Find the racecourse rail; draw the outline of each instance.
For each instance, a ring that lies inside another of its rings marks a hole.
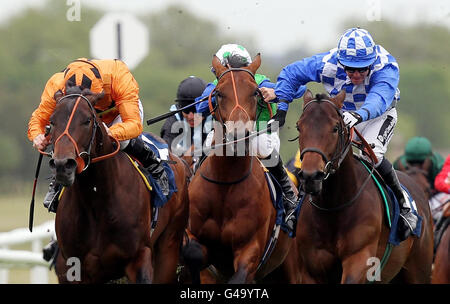
[[[26,228],[20,228],[7,232],[0,233],[0,284],[4,284],[8,283],[9,275],[9,269],[14,268],[30,268],[30,283],[36,284],[43,283],[48,283],[49,279],[48,277],[49,263],[43,259],[42,247],[52,238],[56,239],[54,225],[54,221],[52,220],[44,223],[34,228],[32,233]],[[26,244],[31,242],[31,251],[19,250],[11,250],[10,247],[16,245]]]

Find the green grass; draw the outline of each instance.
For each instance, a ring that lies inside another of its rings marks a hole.
[[[0,196],[0,232],[6,232],[18,228],[28,227],[29,211],[29,206],[31,199],[31,192],[30,194],[8,195]],[[35,200],[34,227],[35,227],[49,220],[53,220],[55,215],[49,212],[43,207],[42,203],[44,195],[43,193],[37,193]],[[25,268],[11,268],[9,274],[8,283],[17,284],[24,284],[29,283],[29,270]],[[31,250],[31,245],[27,245],[22,245],[14,246],[9,249],[24,250]],[[56,275],[53,270],[49,272],[49,283],[57,283]],[[44,240],[44,246],[48,242]]]

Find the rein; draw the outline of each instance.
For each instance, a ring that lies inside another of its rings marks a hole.
[[[77,156],[76,160],[77,164],[77,172],[78,174],[82,172],[88,168],[91,163],[95,163],[114,156],[119,152],[120,148],[120,144],[118,140],[114,137],[110,136],[115,142],[117,147],[115,151],[105,155],[97,157],[91,159],[91,151],[97,129],[99,126],[96,117],[96,113],[94,108],[88,99],[84,96],[80,94],[70,94],[61,98],[59,102],[64,99],[70,97],[78,97],[76,101],[67,123],[66,127],[64,131],[56,140],[53,145],[55,146],[63,136],[67,136],[74,146]],[[71,136],[69,132],[69,128],[72,122],[74,115],[79,104],[82,99],[86,101],[89,106],[92,115],[94,120],[91,138],[89,143],[88,150],[80,152],[79,148],[75,139]],[[39,150],[40,153],[48,156],[53,157],[53,152],[49,153]],[[88,157],[88,161],[87,166],[82,156],[82,155],[86,155]]]

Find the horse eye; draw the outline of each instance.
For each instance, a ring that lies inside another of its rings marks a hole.
[[[333,128],[333,133],[334,133],[338,132],[339,128],[340,127],[336,126]]]
[[[82,124],[85,125],[89,125],[91,121],[91,119],[89,118]]]

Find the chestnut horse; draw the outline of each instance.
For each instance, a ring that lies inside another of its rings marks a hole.
[[[423,193],[408,176],[400,172],[398,174],[401,183],[408,188],[417,205],[419,214],[423,217],[421,238],[410,237],[393,248],[380,276],[376,275],[377,269],[388,245],[389,229],[385,219],[385,209],[382,197],[364,165],[353,156],[351,144],[351,132],[345,125],[342,118],[341,110],[345,96],[345,91],[341,91],[335,98],[329,98],[324,95],[316,95],[315,99],[309,89],[305,94],[302,114],[297,123],[299,134],[299,145],[301,153],[302,168],[300,173],[301,183],[307,195],[303,204],[297,226],[297,245],[303,283],[345,283],[388,282],[394,279],[409,283],[429,283],[430,279],[433,254],[432,220],[428,204]]]
[[[249,135],[253,130],[253,123],[256,119],[257,100],[261,95],[253,75],[262,63],[259,53],[249,66],[241,68],[224,67],[215,55],[212,62],[218,81],[214,92],[217,102],[213,115],[226,132],[215,129],[215,147],[196,172],[189,186],[190,215],[189,220],[190,241],[183,250],[185,261],[189,266],[193,282],[200,283],[199,271],[212,264],[228,283],[249,283],[260,280],[272,272],[284,262],[280,268],[280,281],[295,283],[298,279],[295,273],[286,273],[281,270],[294,272],[296,267],[289,267],[285,259],[293,243],[293,238],[289,238],[285,232],[281,232],[271,255],[262,263],[264,253],[273,233],[276,221],[276,211],[272,204],[269,190],[264,174],[264,170],[256,156],[251,156],[247,148],[241,153],[225,153],[223,146],[226,138],[235,139],[233,149],[238,145],[237,141]],[[296,263],[296,257],[291,253],[289,262]],[[235,122],[241,122],[237,128]],[[231,132],[236,128],[236,133]]]
[[[177,190],[162,208],[158,208],[158,216],[155,229],[151,231],[152,212],[151,195],[143,179],[127,155],[119,149],[119,142],[108,136],[103,124],[95,112],[94,105],[101,99],[103,94],[94,94],[85,89],[81,94],[73,94],[62,97],[61,93],[55,94],[56,108],[51,117],[51,136],[55,150],[49,164],[56,172],[56,181],[65,187],[58,206],[55,223],[59,250],[55,269],[60,283],[103,283],[126,276],[130,282],[141,283],[175,283],[177,266],[182,236],[188,220],[188,198],[185,167],[177,157],[171,154],[169,158],[177,163],[170,165],[174,172]],[[76,265],[80,266],[78,271],[79,277],[69,275]]]

